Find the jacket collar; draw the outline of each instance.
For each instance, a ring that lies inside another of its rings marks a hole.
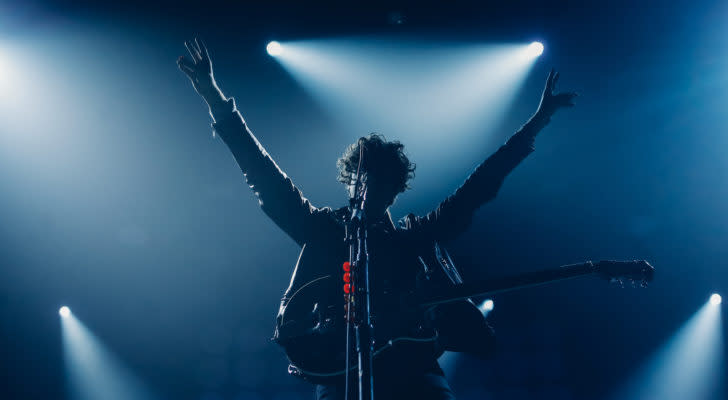
[[[368,225],[370,228],[381,229],[387,232],[394,232],[398,230],[392,219],[390,210],[387,209],[383,216],[379,219],[377,221],[373,222]],[[347,221],[351,214],[349,206],[344,206],[335,211],[339,215],[340,223],[346,224]]]

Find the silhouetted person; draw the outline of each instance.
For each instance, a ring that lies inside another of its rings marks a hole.
[[[548,77],[538,109],[529,121],[492,155],[479,165],[460,187],[434,210],[423,216],[407,215],[395,226],[388,211],[398,194],[409,188],[407,184],[414,174],[414,166],[404,153],[402,143],[386,141],[382,136],[371,134],[348,147],[337,163],[340,171],[339,180],[346,185],[351,185],[359,162],[360,146],[364,146],[365,154],[364,170],[367,174],[367,215],[370,261],[373,277],[373,287],[397,292],[411,288],[422,267],[417,257],[431,251],[434,243],[450,241],[466,229],[478,207],[494,198],[505,177],[533,150],[534,138],[559,108],[573,106],[574,93],[553,94],[558,75],[552,70]],[[231,151],[264,212],[303,249],[283,299],[280,310],[284,310],[290,296],[304,284],[324,275],[341,275],[341,262],[348,259],[348,247],[344,242],[344,225],[350,213],[347,206],[337,209],[314,207],[301,193],[268,154],[246,125],[232,98],[226,98],[216,83],[207,49],[196,41],[185,43],[192,59],[181,56],[178,60],[179,67],[190,79],[195,89],[207,103],[214,122],[213,127]],[[375,398],[454,399],[453,394],[434,356],[423,360],[395,359],[374,368]],[[316,386],[317,399],[343,399],[343,381]],[[482,353],[493,347],[492,334],[480,326],[478,332],[485,332],[470,344],[461,344],[465,350],[469,346]],[[376,309],[381,318],[397,310]]]

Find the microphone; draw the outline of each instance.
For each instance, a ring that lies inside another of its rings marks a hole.
[[[350,185],[350,196],[351,220],[362,221],[364,218],[365,205],[367,196],[367,175],[366,172],[360,175],[358,173],[354,185]]]
[[[361,222],[364,218],[364,207],[366,199],[367,187],[366,183],[367,179],[367,172],[362,170],[364,155],[364,138],[360,138],[358,142],[359,152],[359,157],[357,169],[355,176],[355,182],[352,189],[350,185],[350,207],[352,212],[351,217],[351,221]]]

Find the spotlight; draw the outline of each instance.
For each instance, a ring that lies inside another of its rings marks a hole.
[[[71,312],[68,306],[63,306],[59,309],[59,313],[61,317],[65,318],[69,317]]]
[[[282,54],[283,49],[280,43],[276,41],[273,41],[269,42],[266,48],[267,51],[269,55],[273,56],[277,56],[281,54]]]
[[[722,300],[722,298],[719,294],[715,293],[713,293],[710,297],[710,303],[713,305],[717,305],[721,304]]]
[[[493,300],[489,299],[487,299],[479,307],[482,312],[489,312],[493,310],[494,308],[494,304]]]
[[[542,43],[535,41],[530,44],[527,49],[527,53],[531,58],[535,58],[539,56],[543,53],[544,47]]]

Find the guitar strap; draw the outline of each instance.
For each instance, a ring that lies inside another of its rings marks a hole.
[[[446,248],[440,246],[438,242],[434,242],[431,255],[428,251],[425,257],[419,256],[418,258],[423,267],[422,276],[428,283],[435,285],[442,285],[446,283],[453,285],[463,284],[463,280],[459,272],[455,266],[449,253]]]
[[[422,267],[422,272],[419,278],[421,284],[426,287],[433,286],[442,286],[459,285],[463,283],[463,279],[451,258],[449,252],[437,242],[434,242],[432,248],[427,250],[424,256],[420,255],[418,258]]]

